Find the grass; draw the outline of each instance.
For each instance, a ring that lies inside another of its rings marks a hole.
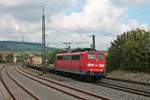
[[[123,79],[134,81],[136,81],[150,83],[150,74],[148,73],[140,72],[142,73],[138,72],[131,72],[120,70],[115,70],[117,71],[113,71],[109,73],[108,73],[107,77],[109,77]]]

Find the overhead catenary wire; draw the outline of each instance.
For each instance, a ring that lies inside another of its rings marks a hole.
[[[47,46],[48,45],[56,40],[56,38],[60,35],[56,34],[55,37],[54,37],[49,41],[47,42]]]
[[[88,40],[86,40],[81,34],[77,34],[81,40],[82,41],[77,41],[76,38],[71,38],[70,41],[69,40],[67,41],[63,41],[60,43],[58,44],[62,44],[64,42],[69,42],[71,44],[69,45],[76,45],[77,47],[81,47],[78,45],[86,44],[84,43],[92,45],[91,44]],[[58,37],[61,37],[59,36],[64,34],[58,34],[58,31],[57,34],[56,33],[55,37],[54,37],[48,42],[48,46],[50,44],[52,44],[57,47],[59,46],[57,45],[57,46],[53,44],[57,44],[57,43],[56,39],[58,39]],[[74,47],[76,46],[72,46]]]
[[[79,34],[80,38],[88,44],[92,45],[91,44],[91,43],[84,38],[81,34]]]

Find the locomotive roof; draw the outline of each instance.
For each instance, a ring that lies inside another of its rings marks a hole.
[[[76,55],[80,54],[93,53],[98,52],[100,51],[89,52],[85,51],[87,52],[79,52],[67,53],[61,53],[57,54],[57,56],[66,55]]]

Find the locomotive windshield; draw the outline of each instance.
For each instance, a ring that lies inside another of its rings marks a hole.
[[[102,60],[103,58],[103,54],[99,54],[98,58],[99,56],[99,60]]]
[[[96,58],[94,54],[90,53],[89,55],[88,53],[88,59],[90,60],[94,60]]]

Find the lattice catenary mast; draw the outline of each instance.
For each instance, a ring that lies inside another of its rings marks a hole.
[[[44,67],[45,63],[45,56],[46,58],[45,53],[45,45],[46,47],[45,42],[45,8],[46,7],[42,6],[43,11],[42,18],[42,64]]]

